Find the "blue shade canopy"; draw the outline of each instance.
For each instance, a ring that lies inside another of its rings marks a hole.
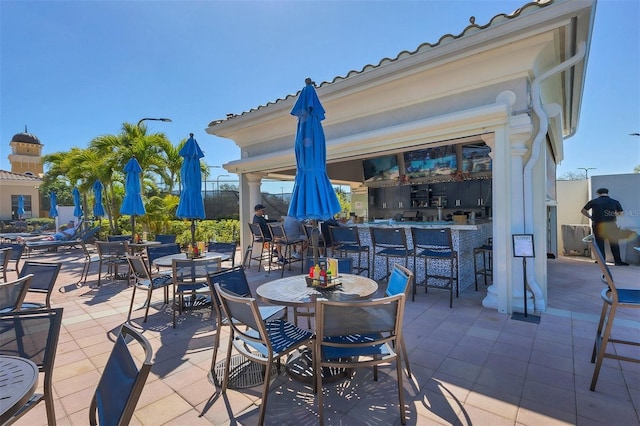
[[[24,197],[23,195],[19,195],[18,200],[18,207],[17,214],[21,219],[24,214],[25,214],[24,201]]]
[[[104,208],[102,202],[102,194],[103,186],[100,180],[96,180],[93,185],[94,198],[94,202],[93,215],[96,217],[101,217],[105,215]]]
[[[179,155],[183,157],[183,163],[181,169],[181,174],[182,190],[180,196],[179,204],[176,213],[176,217],[187,219],[204,219],[205,215],[204,204],[202,196],[201,187],[202,182],[200,158],[205,157],[197,142],[190,133],[190,137],[180,151]]]
[[[82,217],[83,213],[81,205],[80,195],[79,191],[77,187],[74,187],[72,193],[74,204],[74,211],[73,215],[78,218]]]
[[[298,117],[298,124],[295,142],[295,149],[297,169],[288,215],[300,219],[309,219],[324,220],[332,217],[341,210],[338,199],[326,173],[326,147],[324,133],[321,122],[325,117],[325,111],[320,102],[311,80],[307,78],[306,85],[302,90],[290,114]]]
[[[49,216],[50,218],[54,218],[58,216],[57,203],[57,197],[55,192],[50,192],[50,207]]]
[[[123,169],[126,174],[125,189],[125,196],[121,206],[120,213],[123,214],[134,216],[144,215],[146,213],[141,194],[141,190],[140,175],[142,170],[136,158],[132,157]]]

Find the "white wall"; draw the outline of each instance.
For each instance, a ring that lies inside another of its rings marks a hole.
[[[580,212],[582,208],[589,200],[588,187],[588,180],[572,180],[570,181],[557,181],[557,218],[558,252],[561,256],[564,251],[564,244],[562,236],[562,225],[579,224],[590,225],[589,220],[584,216]]]
[[[603,187],[609,189],[609,196],[619,201],[624,209],[624,215],[616,219],[620,229],[634,231],[632,237],[625,241],[620,240],[620,248],[622,260],[634,264],[640,264],[640,254],[632,248],[635,246],[640,246],[640,238],[636,235],[640,233],[640,173],[633,173],[629,174],[593,176],[590,178],[591,184],[589,190],[590,198],[595,197],[597,189]]]

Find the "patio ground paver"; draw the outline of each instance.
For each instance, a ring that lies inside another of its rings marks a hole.
[[[549,306],[538,325],[520,321],[481,306],[485,291],[464,290],[449,309],[447,292],[430,289],[426,295],[420,288],[414,302],[406,301],[404,331],[413,377],[403,376],[408,424],[515,425],[640,425],[640,365],[605,359],[595,393],[588,390],[593,368],[590,359],[594,334],[601,307],[600,292],[603,286],[597,265],[587,258],[564,257],[548,260]],[[147,323],[143,323],[142,294],[134,303],[132,322],[152,343],[154,364],[131,423],[137,425],[253,424],[257,423],[260,388],[230,389],[224,396],[207,379],[215,333],[211,309],[194,310],[179,316],[175,330],[171,326],[171,308],[162,305],[161,291],[154,296]],[[89,402],[113,343],[114,334],[126,319],[132,290],[125,281],[106,282],[100,289],[92,288],[97,279],[97,265],[92,265],[87,286],[76,287],[84,258],[79,248],[33,254],[32,259],[64,262],[51,300],[52,306],[65,308],[53,380],[57,422],[61,425],[87,425]],[[326,424],[399,424],[395,369],[381,367],[379,381],[374,383],[371,371],[357,370],[352,379],[324,386]],[[272,380],[265,424],[284,425],[318,424],[317,411],[312,386],[290,378],[283,370]],[[619,332],[639,334],[640,312],[628,310],[616,316]],[[640,287],[640,267],[613,268],[614,276],[622,285]],[[47,424],[43,402],[15,424],[31,426]],[[279,270],[273,273],[257,272],[255,263],[247,273],[253,292],[259,284],[279,277]],[[224,327],[218,362],[224,358],[229,327]]]

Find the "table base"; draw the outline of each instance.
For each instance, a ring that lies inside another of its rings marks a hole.
[[[312,352],[310,349],[303,349],[295,353],[291,354],[288,358],[285,367],[288,373],[294,378],[302,382],[310,383],[314,383],[315,378],[313,369]],[[346,369],[342,368],[323,367],[321,372],[323,379],[323,383],[331,383],[350,377],[353,371],[351,368]]]
[[[264,382],[264,365],[251,361],[240,354],[236,354],[231,356],[229,377],[228,384],[228,388],[235,389],[241,389],[254,387],[260,385]],[[216,386],[221,386],[224,374],[226,359],[216,363],[214,371],[209,373],[209,381]],[[275,365],[271,365],[271,370],[270,379],[274,378],[277,372]]]

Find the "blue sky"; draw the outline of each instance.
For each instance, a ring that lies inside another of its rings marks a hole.
[[[174,144],[193,132],[204,151],[207,165],[221,165],[240,156],[234,142],[205,134],[208,123],[231,113],[240,113],[299,91],[308,76],[319,84],[407,50],[412,51],[425,42],[436,43],[444,33],[459,34],[475,15],[477,24],[484,25],[498,13],[510,13],[527,2],[488,0],[360,1],[89,1],[0,1],[0,169],[9,170],[10,137],[27,129],[41,139],[45,154],[85,146],[98,135],[119,133],[123,122],[135,123],[143,117],[169,117],[173,123],[146,122],[150,131],[164,131]],[[640,137],[628,135],[640,131],[640,32],[640,3],[636,0],[599,0],[597,10],[578,134],[565,142],[565,159],[558,169],[558,176],[582,167],[595,167],[588,175],[631,173],[640,162]],[[212,169],[213,175],[225,173],[222,169]],[[280,191],[282,184],[277,183],[272,191]]]

